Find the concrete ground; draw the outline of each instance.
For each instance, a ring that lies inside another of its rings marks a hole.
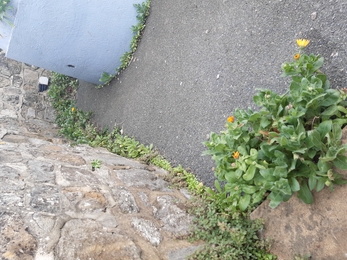
[[[123,127],[125,134],[134,137],[141,142],[147,144],[153,143],[166,158],[175,164],[180,164],[191,169],[201,181],[211,186],[215,178],[212,169],[214,164],[210,158],[200,154],[206,149],[202,143],[211,131],[218,132],[222,130],[228,116],[232,114],[235,108],[253,107],[252,98],[257,88],[267,88],[283,93],[288,87],[287,80],[280,77],[282,63],[291,60],[296,50],[295,39],[306,38],[311,41],[305,52],[319,54],[325,58],[323,69],[335,88],[347,87],[347,0],[286,1],[286,0],[247,1],[215,0],[178,0],[174,2],[167,0],[151,0],[151,11],[143,37],[130,66],[122,73],[118,79],[102,89],[95,89],[93,85],[82,82],[78,94],[78,107],[95,113],[94,119],[99,126],[107,126],[111,128],[116,124]]]

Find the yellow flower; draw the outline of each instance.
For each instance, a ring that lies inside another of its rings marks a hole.
[[[240,154],[239,153],[237,150],[236,152],[234,152],[232,156],[233,156],[234,159],[238,159]]]
[[[71,111],[74,112],[75,110],[74,106],[73,108],[72,106]]]
[[[306,39],[297,39],[296,42],[299,47],[302,48],[306,47],[309,43],[310,41]]]
[[[300,58],[300,54],[298,53],[294,55],[294,59],[297,60]]]
[[[234,116],[231,116],[227,118],[227,121],[230,123],[234,122],[234,118],[235,120]]]

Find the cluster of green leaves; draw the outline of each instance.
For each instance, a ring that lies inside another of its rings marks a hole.
[[[6,21],[9,25],[14,26],[9,20],[7,16],[6,17],[6,12],[13,9],[13,8],[10,4],[10,0],[4,0],[0,1],[0,21]]]
[[[341,169],[347,169],[346,145],[341,144],[342,128],[347,124],[346,93],[341,90],[329,89],[330,85],[325,75],[319,71],[323,63],[323,58],[319,56],[302,54],[299,59],[283,65],[283,76],[291,76],[292,81],[288,92],[281,96],[269,90],[262,90],[254,96],[254,102],[261,107],[260,111],[245,110],[237,109],[234,116],[237,120],[226,124],[226,130],[218,134],[212,133],[209,141],[204,143],[209,149],[204,153],[211,155],[216,163],[215,176],[226,183],[222,189],[216,180],[217,189],[230,195],[227,199],[230,207],[245,210],[251,205],[255,205],[263,200],[268,192],[272,192],[267,196],[271,200],[270,207],[274,208],[283,201],[287,201],[294,193],[307,204],[313,203],[312,190],[320,191],[326,186],[345,183],[341,176],[334,171],[334,166]],[[241,155],[235,156],[236,150]]]
[[[92,168],[97,169],[95,168],[100,168],[101,166],[102,161],[97,159],[95,159],[91,162]]]
[[[256,233],[263,228],[263,223],[261,219],[253,220],[249,219],[249,213],[232,211],[228,212],[220,203],[223,197],[212,197],[206,200],[197,200],[198,203],[192,207],[191,213],[196,216],[194,220],[194,229],[191,235],[192,240],[204,240],[206,244],[198,251],[191,255],[188,259],[193,260],[204,259],[242,259],[273,260],[277,257],[268,252],[270,247],[269,241],[261,240]]]
[[[146,0],[146,1],[140,4],[134,4],[137,14],[136,19],[137,17],[138,23],[130,28],[132,29],[133,35],[130,45],[130,51],[124,53],[120,58],[121,64],[116,70],[116,74],[110,74],[104,71],[100,79],[101,84],[95,87],[100,88],[104,86],[109,84],[121,71],[128,67],[133,58],[133,54],[136,50],[144,29],[145,27],[146,20],[150,13],[150,0]]]

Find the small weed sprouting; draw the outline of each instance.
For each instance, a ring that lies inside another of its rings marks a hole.
[[[94,170],[97,169],[101,167],[101,165],[102,161],[97,159],[95,159],[91,162],[92,170],[92,171],[96,171]]]
[[[95,87],[97,88],[101,88],[106,85],[107,85],[123,70],[128,67],[131,62],[133,58],[133,55],[137,48],[139,42],[142,36],[143,31],[145,27],[146,20],[150,13],[150,0],[146,0],[146,1],[140,4],[134,4],[137,14],[136,19],[137,17],[138,24],[131,27],[132,33],[133,31],[133,36],[130,45],[130,51],[126,52],[120,57],[121,65],[116,69],[115,74],[110,74],[104,71],[99,81],[103,83]]]

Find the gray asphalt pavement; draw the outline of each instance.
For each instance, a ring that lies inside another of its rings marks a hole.
[[[123,127],[124,133],[146,144],[153,143],[166,158],[175,164],[180,164],[191,169],[201,181],[211,186],[215,178],[211,168],[215,165],[210,158],[200,154],[206,149],[202,144],[211,131],[218,132],[222,130],[228,116],[232,114],[235,108],[254,107],[252,98],[257,88],[268,88],[283,94],[288,87],[288,80],[280,77],[282,63],[291,59],[296,50],[295,39],[300,38],[307,38],[312,41],[306,49],[307,53],[321,54],[325,59],[323,70],[328,76],[334,88],[347,87],[347,0],[318,0],[314,1],[264,0],[260,1],[250,0],[239,1],[223,0],[179,0],[175,1],[163,0],[152,0],[151,11],[143,37],[130,66],[122,73],[118,79],[102,89],[95,89],[93,85],[82,82],[78,94],[78,107],[95,113],[94,119],[99,126],[113,127],[115,123]]]

